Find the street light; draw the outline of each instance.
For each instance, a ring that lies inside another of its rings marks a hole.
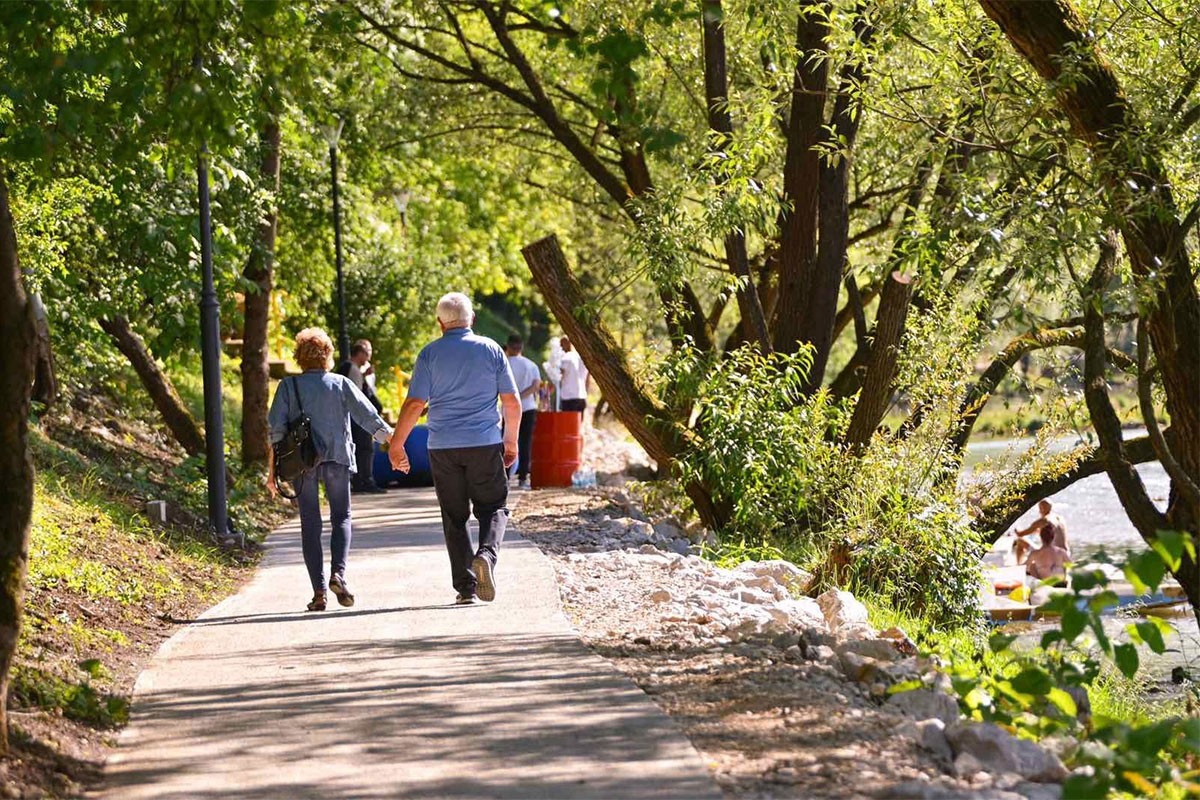
[[[339,197],[338,192],[338,174],[337,147],[345,123],[344,119],[339,118],[332,123],[321,127],[329,147],[332,181],[332,203],[335,241],[336,281],[338,315],[338,345],[341,364],[349,360],[349,340],[346,328],[346,319]]]
[[[406,233],[407,229],[407,210],[411,197],[411,193],[405,189],[394,189],[392,195],[393,199],[401,218],[402,231]]]

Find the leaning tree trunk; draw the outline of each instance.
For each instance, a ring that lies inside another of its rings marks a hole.
[[[118,315],[99,320],[100,327],[112,337],[118,348],[134,368],[172,435],[190,456],[202,455],[205,451],[204,436],[192,415],[183,404],[168,377],[162,370],[140,336],[134,331],[126,318]]]
[[[260,172],[263,182],[271,187],[272,195],[269,209],[260,221],[254,245],[243,276],[254,288],[245,294],[243,340],[241,358],[243,412],[242,423],[242,455],[244,465],[266,463],[269,446],[268,409],[270,387],[268,333],[278,215],[275,197],[280,189],[280,130],[277,119],[272,117],[261,133],[262,158]]]
[[[539,288],[561,326],[576,346],[616,416],[661,468],[667,468],[682,451],[693,444],[695,434],[671,416],[669,409],[640,384],[629,365],[624,352],[595,312],[586,312],[590,306],[579,283],[572,273],[556,237],[552,235],[523,248],[522,253]],[[725,524],[727,515],[717,506],[708,487],[692,481],[685,488],[704,524],[717,531]]]
[[[9,674],[20,631],[28,556],[28,542],[33,501],[34,470],[27,442],[27,422],[31,404],[30,395],[34,377],[36,338],[32,309],[23,287],[17,251],[17,243],[4,174],[0,168],[0,338],[5,344],[0,350],[0,757],[8,753],[7,701]]]

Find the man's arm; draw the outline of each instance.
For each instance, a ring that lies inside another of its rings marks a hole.
[[[389,459],[393,467],[400,472],[407,474],[411,468],[404,448],[405,442],[426,408],[427,404],[425,400],[409,397],[403,404],[397,424],[389,445]]]
[[[1015,536],[1020,537],[1025,536],[1040,531],[1047,521],[1043,518],[1037,518],[1028,528],[1019,531],[1015,531]]]
[[[517,442],[522,413],[521,403],[516,393],[501,393],[500,397],[504,418],[504,465],[506,469],[510,467],[516,462],[518,454],[518,446]]]
[[[521,399],[534,394],[540,389],[541,383],[540,378],[535,378],[533,382],[524,390],[520,394]]]

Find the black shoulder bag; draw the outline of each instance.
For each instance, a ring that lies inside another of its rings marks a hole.
[[[289,499],[294,499],[296,495],[290,497],[282,492],[283,482],[293,483],[299,480],[308,472],[315,468],[317,464],[316,448],[311,436],[311,418],[304,410],[298,386],[295,378],[289,378],[283,383],[291,385],[300,414],[288,421],[288,427],[283,439],[273,445],[276,478],[282,494]]]

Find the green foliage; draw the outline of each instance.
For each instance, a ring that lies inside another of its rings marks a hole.
[[[33,707],[60,712],[68,718],[102,728],[111,728],[123,725],[128,721],[130,706],[127,697],[99,692],[90,681],[103,676],[103,668],[97,659],[87,659],[78,665],[84,676],[79,682],[65,680],[47,671],[29,667],[18,663],[13,670],[11,688],[13,699],[18,706]]]
[[[680,459],[681,480],[701,479],[717,490],[717,499],[731,508],[730,528],[722,533],[723,541],[776,548],[817,575],[819,582],[892,598],[896,605],[910,606],[937,621],[967,623],[977,616],[978,558],[982,547],[963,510],[965,504],[953,479],[957,462],[937,437],[922,431],[905,437],[878,437],[864,453],[851,452],[837,441],[847,421],[846,411],[823,391],[805,399],[800,391],[807,367],[808,354],[764,356],[747,346],[713,364],[692,354],[669,362],[663,376],[675,392],[695,397],[700,413],[695,424],[704,444]]]
[[[1060,587],[1040,609],[1044,615],[1057,616],[1060,622],[1042,634],[1038,647],[1016,648],[1016,636],[997,631],[988,639],[986,658],[977,651],[945,646],[933,648],[948,664],[948,672],[964,713],[975,719],[994,722],[1034,740],[1050,736],[1069,736],[1075,743],[1066,756],[1067,766],[1080,767],[1064,786],[1065,797],[1166,796],[1199,791],[1194,772],[1200,745],[1196,713],[1180,716],[1149,712],[1138,691],[1139,645],[1161,654],[1174,629],[1167,621],[1154,617],[1125,626],[1129,642],[1113,642],[1105,631],[1102,614],[1117,602],[1103,570],[1074,570],[1069,588]],[[1195,546],[1191,535],[1165,530],[1145,553],[1130,558],[1125,574],[1137,579],[1138,591],[1157,591],[1166,567],[1165,561]],[[1089,695],[1092,714],[1082,715],[1076,701]],[[1045,583],[1061,586],[1061,579]]]

